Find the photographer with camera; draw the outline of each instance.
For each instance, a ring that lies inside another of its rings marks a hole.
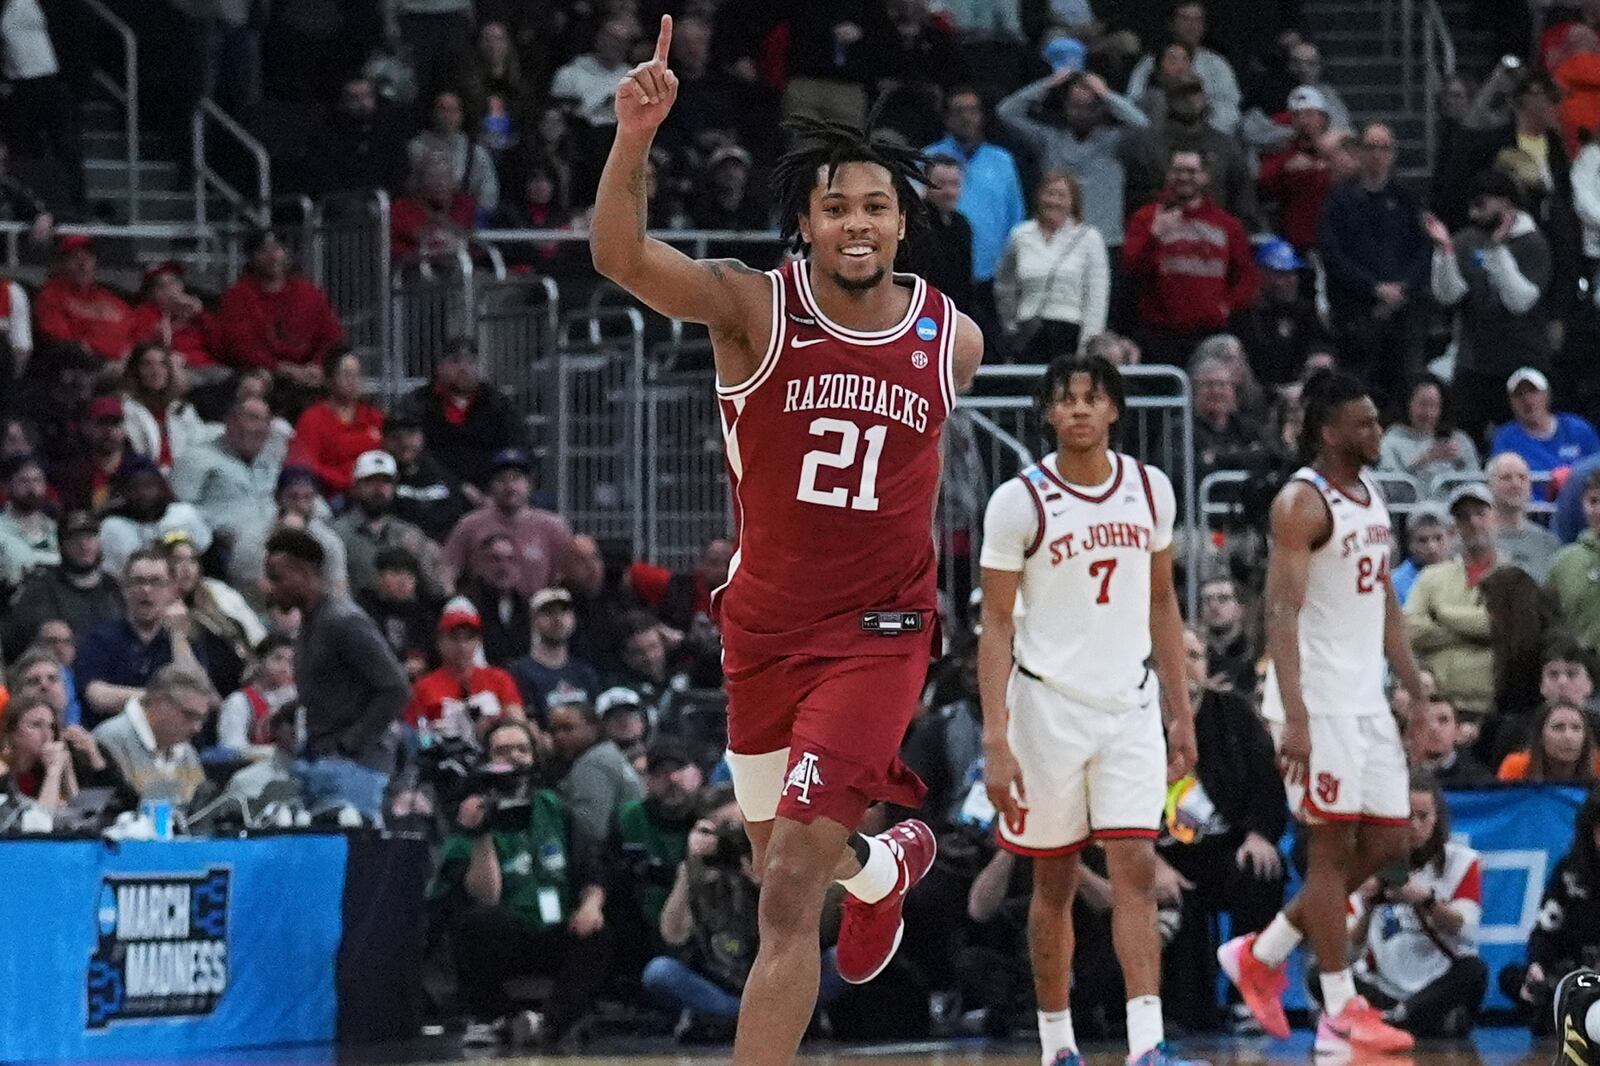
[[[682,1012],[675,1035],[681,1038],[694,1035],[709,1039],[730,1036],[739,1011],[740,996],[758,951],[759,886],[741,813],[730,785],[704,790],[699,803],[700,814],[689,833],[687,851],[660,916],[661,939],[679,954],[654,957],[646,967],[641,981],[647,994],[664,1009]],[[833,947],[823,951],[819,1009],[836,1000],[845,988],[837,969]],[[823,943],[830,943],[837,935],[839,910],[835,889],[823,913]]]
[[[1487,987],[1487,968],[1478,956],[1477,939],[1482,912],[1481,860],[1475,851],[1450,839],[1448,812],[1438,784],[1426,770],[1413,770],[1410,782],[1410,860],[1382,870],[1353,893],[1354,925],[1350,943],[1359,956],[1354,969],[1358,989],[1389,1023],[1421,1037],[1461,1037],[1470,1032]]]
[[[603,918],[605,895],[597,853],[577,832],[560,795],[533,785],[536,739],[526,722],[507,719],[485,736],[487,760],[470,776],[444,849],[442,866],[430,895],[458,908],[451,930],[460,996],[470,1018],[463,1040],[467,1045],[486,1045],[507,1041],[519,1046],[552,1044],[583,1018],[608,974],[612,943]],[[531,974],[551,978],[554,986],[542,1012],[516,1010],[503,985],[507,979]]]
[[[666,950],[659,933],[662,911],[686,853],[688,835],[695,818],[704,773],[690,758],[685,743],[677,736],[663,735],[653,739],[645,749],[643,779],[646,793],[642,799],[625,802],[618,809],[607,854],[612,866],[608,886],[622,955],[618,969],[636,976],[650,959]]]

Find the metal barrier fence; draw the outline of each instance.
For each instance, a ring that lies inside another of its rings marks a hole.
[[[659,565],[682,569],[692,565],[707,541],[730,533],[729,484],[725,465],[710,341],[655,345],[647,362],[643,393],[645,454],[644,542],[651,558]]]
[[[968,419],[962,429],[976,453],[969,457],[947,453],[946,506],[951,512],[943,523],[946,541],[956,547],[971,544],[968,583],[975,587],[978,551],[981,546],[983,507],[995,487],[1046,450],[1046,435],[1036,413],[1035,392],[1044,368],[1033,365],[992,365],[981,367],[973,389],[959,400],[958,410],[983,417]],[[1122,368],[1127,405],[1114,446],[1165,472],[1173,483],[1179,504],[1178,542],[1183,552],[1186,606],[1191,616],[1197,607],[1199,564],[1203,547],[1194,483],[1194,452],[1190,381],[1181,368],[1150,365]],[[986,480],[979,491],[952,479],[951,463],[964,462],[969,478],[981,473]],[[961,587],[960,575],[950,574],[946,586],[954,592]],[[960,441],[953,433],[952,446]]]
[[[554,482],[559,510],[576,528],[598,537],[629,541],[636,556],[649,557],[645,540],[645,496],[643,479],[646,445],[643,404],[644,318],[636,307],[560,316],[557,334],[557,357],[553,361],[553,448]]]

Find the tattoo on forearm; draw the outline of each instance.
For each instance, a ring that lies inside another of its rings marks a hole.
[[[629,179],[629,191],[635,203],[637,228],[641,237],[645,234],[647,227],[647,212],[648,204],[645,183],[644,165],[642,163],[632,174]]]

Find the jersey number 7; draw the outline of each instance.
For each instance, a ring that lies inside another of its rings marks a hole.
[[[1117,566],[1118,559],[1109,558],[1091,562],[1088,567],[1088,572],[1091,577],[1099,577],[1101,581],[1099,592],[1094,602],[1098,605],[1104,605],[1110,603],[1109,590],[1111,580]]]
[[[820,468],[846,470],[854,465],[862,432],[856,423],[837,418],[819,417],[810,422],[809,431],[812,436],[841,435],[837,449],[817,448],[804,455],[797,497],[800,501],[819,505],[875,512],[880,504],[875,491],[879,464],[888,430],[886,425],[872,426],[865,431],[866,449],[857,491],[853,498],[846,487],[840,485],[825,491],[816,488],[817,476]]]

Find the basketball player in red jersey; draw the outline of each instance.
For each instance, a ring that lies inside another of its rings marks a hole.
[[[760,951],[745,988],[734,1052],[737,1066],[790,1062],[814,1009],[819,977],[818,931],[825,892],[836,879],[847,891],[838,955],[841,977],[869,981],[889,963],[902,935],[901,899],[932,864],[935,841],[925,824],[908,820],[873,838],[854,831],[869,806],[882,800],[915,807],[925,789],[896,756],[925,679],[935,622],[936,568],[931,523],[939,478],[941,426],[981,361],[982,338],[975,324],[920,278],[892,273],[897,247],[923,207],[911,183],[923,178],[920,154],[871,141],[859,130],[818,122],[795,122],[796,144],[772,173],[784,234],[805,257],[765,274],[732,260],[697,261],[646,235],[645,171],[653,135],[675,101],[678,80],[667,68],[672,20],[664,16],[654,57],[625,76],[616,95],[617,133],[600,182],[590,241],[596,268],[662,314],[707,325],[711,334],[738,536],[730,577],[713,602],[723,628],[728,698],[729,762],[763,882],[759,913]]]

